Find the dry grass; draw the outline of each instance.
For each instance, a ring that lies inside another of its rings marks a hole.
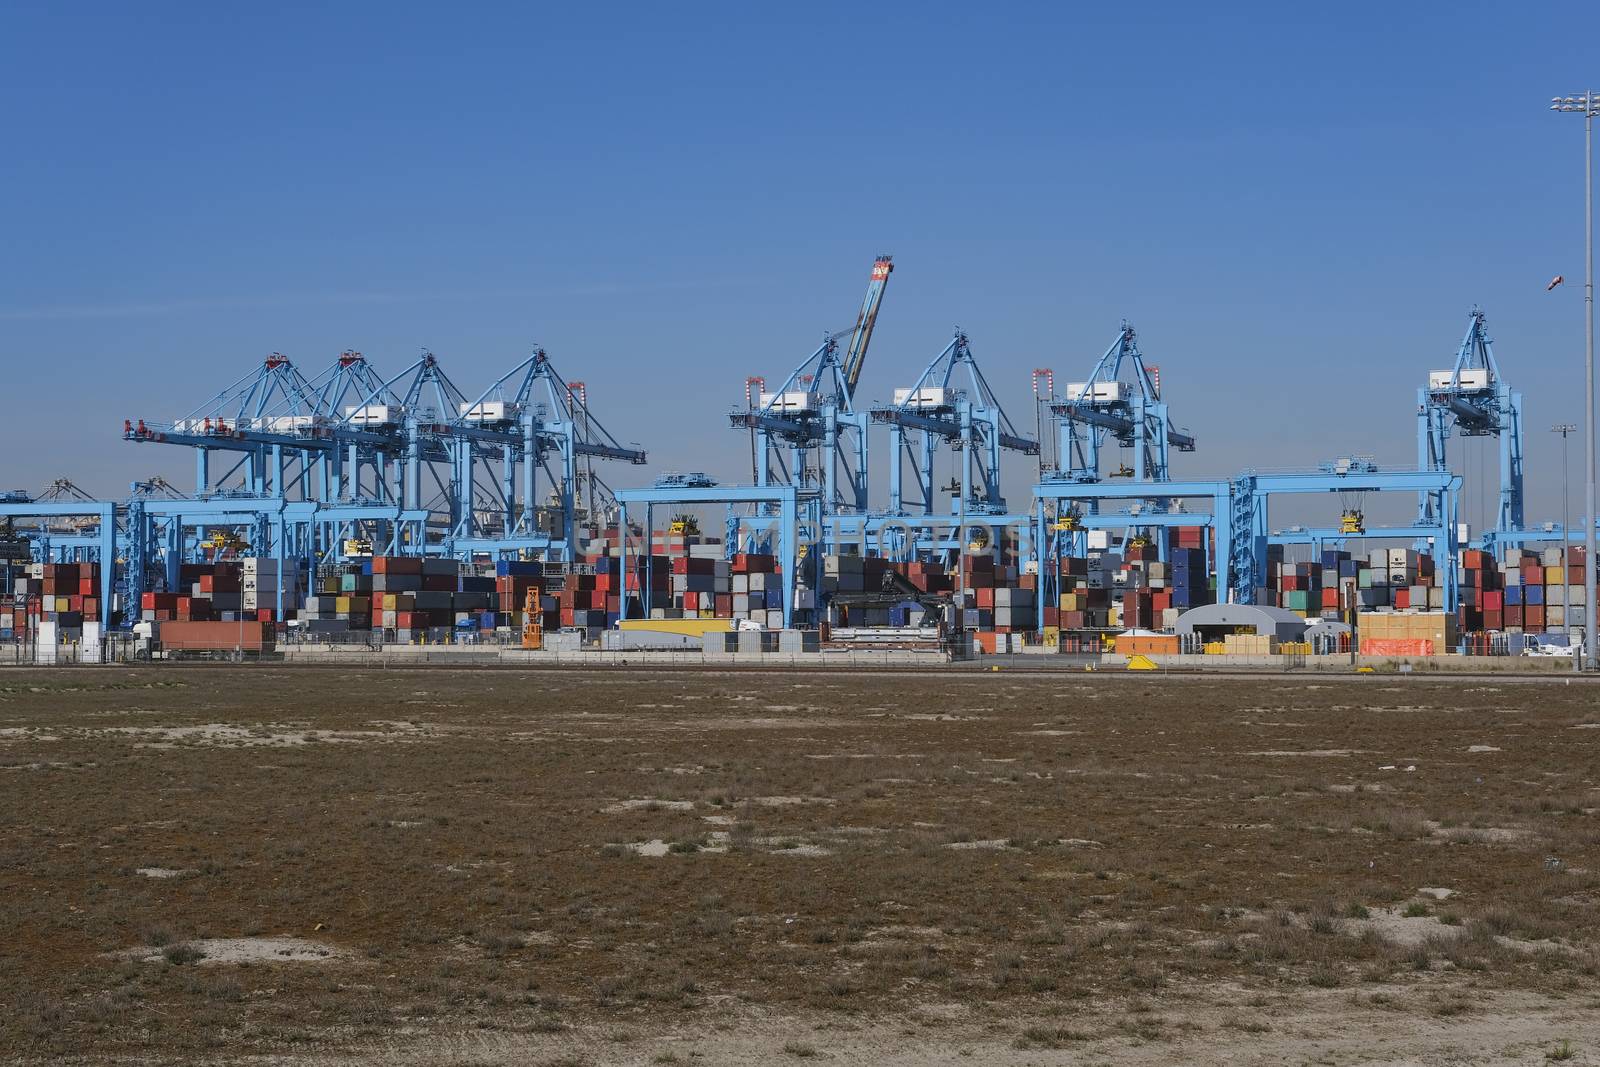
[[[203,1059],[224,1041],[268,1053],[355,1049],[404,1027],[562,1036],[571,1026],[645,1035],[652,1020],[690,1019],[712,1002],[853,1017],[951,1001],[1002,1014],[1129,1002],[1162,1007],[1226,982],[1262,998],[1385,996],[1385,1008],[1467,1017],[1496,989],[1567,993],[1595,986],[1600,842],[1593,815],[1600,731],[1569,729],[1591,714],[1585,687],[1517,686],[1484,693],[1420,683],[1390,694],[1375,683],[1252,681],[785,675],[250,671],[229,668],[8,674],[0,680],[0,728],[38,728],[0,735],[0,800],[11,819],[0,841],[0,888],[16,940],[0,968],[0,1046],[34,1057],[148,1055],[152,1039],[173,1059]],[[1092,1026],[1046,1023],[1005,1031],[1019,1051],[1101,1041],[1178,1041],[1180,1016],[1148,1010]],[[326,942],[349,953],[336,962],[236,966],[189,957],[193,940],[285,934]],[[259,739],[324,731],[308,743],[247,744],[139,731],[222,722]],[[1270,1033],[1271,1023],[1254,1011],[1219,1025],[1238,1036]],[[1422,931],[1414,946],[1381,933],[1396,914]],[[195,871],[178,879],[144,878],[141,866]],[[665,856],[640,856],[625,844],[665,841]],[[1453,888],[1449,901],[1418,901],[1422,886]],[[1252,755],[1348,749],[1350,756]],[[917,719],[931,704],[957,715]],[[1474,743],[1502,750],[1467,759]]]

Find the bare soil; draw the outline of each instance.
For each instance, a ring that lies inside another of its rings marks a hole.
[[[228,667],[9,671],[0,674],[0,1055],[4,1063],[632,1064],[677,1063],[1600,1063],[1600,687],[1556,681],[945,674],[377,671]]]

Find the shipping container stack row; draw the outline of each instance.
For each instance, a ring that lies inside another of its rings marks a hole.
[[[681,617],[746,619],[774,630],[784,627],[783,598],[784,582],[776,556],[764,553],[739,553],[730,559],[679,556],[672,559],[671,597]],[[796,607],[807,610],[814,606],[814,599],[796,594]],[[720,551],[721,546],[706,546]]]
[[[1057,627],[1067,643],[1081,642],[1088,631],[1169,630],[1175,627],[1179,615],[1190,608],[1212,602],[1214,597],[1203,547],[1179,544],[1169,549],[1167,561],[1160,560],[1155,544],[1131,543],[1120,551],[1090,549],[1086,556],[1059,560],[1059,595],[1054,610],[1047,604],[1044,614],[1046,628]]]
[[[387,631],[383,638],[400,643],[447,641],[454,632],[493,631],[497,624],[494,601],[495,577],[462,574],[458,560],[426,557],[376,556],[359,563],[345,564],[314,579],[315,592],[306,597],[300,616],[305,633],[336,640],[344,634]]]
[[[1444,611],[1446,577],[1429,554],[1410,549],[1376,549],[1363,555],[1329,550],[1314,562],[1284,562],[1282,546],[1271,546],[1266,601],[1308,617],[1340,618],[1345,606],[1352,606],[1363,614],[1409,613],[1436,614]],[[1560,547],[1537,551],[1515,547],[1505,549],[1499,561],[1481,550],[1464,550],[1457,584],[1458,604],[1451,633],[1472,634],[1491,632],[1563,632],[1568,622],[1580,625],[1585,597],[1583,547],[1571,547],[1565,568]],[[1354,605],[1342,605],[1341,594],[1353,587]],[[1394,640],[1412,640],[1408,634],[1395,636]]]
[[[178,591],[144,593],[141,597],[139,620],[157,623],[173,621],[278,622],[294,617],[307,579],[303,561],[250,557],[231,561],[180,565]],[[277,617],[282,585],[283,618]]]
[[[0,640],[21,642],[40,639],[41,628],[52,641],[75,641],[79,639],[85,622],[97,623],[101,615],[99,563],[40,564],[34,563],[26,566],[26,576],[13,578],[8,606],[0,615]]]
[[[1268,587],[1266,601],[1307,618],[1338,618],[1348,606],[1360,611],[1384,610],[1434,612],[1444,610],[1444,574],[1437,569],[1431,555],[1410,549],[1376,549],[1361,556],[1340,550],[1324,550],[1316,561],[1286,562],[1281,544],[1269,547]],[[1354,595],[1353,604],[1342,604],[1341,596]]]
[[[1559,546],[1538,551],[1514,547],[1506,548],[1498,565],[1487,553],[1471,550],[1464,553],[1460,595],[1460,626],[1463,632],[1502,631],[1514,633],[1563,633],[1569,625],[1581,628],[1584,618],[1586,557],[1583,546],[1571,546],[1564,566]]]

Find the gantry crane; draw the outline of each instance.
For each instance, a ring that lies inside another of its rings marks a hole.
[[[470,508],[456,520],[453,536],[456,545],[482,551],[537,548],[556,539],[569,546],[575,544],[580,516],[591,522],[609,520],[616,504],[608,485],[593,473],[591,459],[611,460],[643,465],[647,453],[636,445],[622,443],[602,424],[589,407],[586,385],[567,381],[559,374],[545,349],[537,346],[533,353],[472,400],[462,402],[451,432],[477,443],[477,451],[462,449],[458,481],[474,484],[476,467],[497,468],[498,478],[482,479],[489,488],[489,508]],[[550,507],[540,505],[540,472],[549,488]],[[493,525],[485,529],[486,510],[494,513]],[[580,494],[588,500],[580,510]]]
[[[466,552],[548,551],[563,559],[575,549],[576,500],[580,479],[587,479],[592,499],[611,498],[603,483],[578,467],[579,458],[620,459],[642,465],[646,453],[613,439],[588,408],[586,391],[561,380],[541,348],[471,400],[447,376],[435,354],[428,351],[388,381],[375,372],[360,353],[346,350],[326,373],[308,381],[278,352],[189,417],[168,423],[126,420],[123,433],[128,440],[188,445],[196,449],[196,498],[234,500],[237,511],[268,515],[288,501],[315,503],[321,554],[340,555],[347,543],[387,544],[392,550]],[[538,470],[548,473],[552,506],[539,505]],[[265,544],[268,518],[257,518],[249,541]],[[213,477],[212,452],[234,457],[232,464]]]
[[[905,460],[910,458],[916,485],[915,505],[924,514],[936,513],[935,460],[940,442],[948,444],[959,457],[957,475],[946,489],[959,495],[965,509],[1002,512],[1006,505],[1000,481],[1000,452],[1005,449],[1036,457],[1039,453],[1039,441],[1019,434],[988,384],[971,351],[967,335],[959,330],[910,387],[895,389],[892,404],[872,407],[871,419],[889,426],[891,453],[888,514],[904,515],[907,504],[902,486]]]
[[[1153,487],[1146,498],[1128,503],[1128,523],[1121,529],[1125,545],[1144,544],[1150,533],[1173,521],[1183,499],[1161,495],[1153,486],[1171,481],[1170,454],[1174,447],[1183,452],[1195,451],[1193,435],[1173,427],[1168,406],[1161,398],[1159,371],[1145,363],[1133,325],[1123,320],[1112,344],[1096,361],[1085,379],[1068,383],[1061,398],[1052,393],[1047,405],[1056,422],[1056,468],[1042,473],[1042,481],[1088,486],[1121,479]],[[1099,502],[1092,498],[1053,498],[1056,511],[1041,549],[1047,561],[1087,550],[1086,519],[1099,511]],[[1103,449],[1110,442],[1131,453],[1132,463],[1119,460],[1113,468],[1103,469]],[[1048,589],[1054,583],[1055,564],[1048,564],[1041,569]],[[1166,558],[1166,537],[1158,538],[1162,558]],[[1034,385],[1037,392],[1040,372],[1034,371]]]
[[[893,262],[891,256],[881,255],[874,261],[866,294],[854,328],[827,335],[820,346],[787,376],[776,391],[766,392],[764,378],[747,378],[745,409],[730,412],[731,426],[751,432],[755,484],[759,487],[785,485],[822,490],[825,513],[864,512],[868,505],[868,416],[855,408],[854,399]],[[847,335],[850,339],[841,359],[838,342]]]
[[[1425,471],[1449,470],[1447,444],[1453,430],[1466,437],[1491,436],[1498,438],[1500,478],[1495,532],[1506,535],[1524,528],[1524,509],[1521,395],[1502,378],[1486,328],[1486,318],[1482,309],[1474,305],[1453,368],[1430,371],[1427,388],[1418,390],[1418,466]],[[1419,524],[1432,524],[1445,512],[1439,493],[1422,493],[1419,502]]]
[[[1137,482],[1161,482],[1170,480],[1169,456],[1172,446],[1183,452],[1193,452],[1196,444],[1192,435],[1172,427],[1168,407],[1160,398],[1159,378],[1144,362],[1133,326],[1124,321],[1114,342],[1098,360],[1085,380],[1066,385],[1066,395],[1050,407],[1058,421],[1058,478],[1093,483],[1105,477],[1128,477]],[[1102,448],[1109,439],[1132,451],[1133,465],[1120,464],[1115,471],[1101,472]]]

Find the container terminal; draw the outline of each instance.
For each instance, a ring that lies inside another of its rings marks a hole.
[[[1573,656],[1593,618],[1585,597],[1587,559],[1562,522],[1528,523],[1523,506],[1522,398],[1500,371],[1483,309],[1470,310],[1453,365],[1418,370],[1416,466],[1394,470],[1359,456],[1333,457],[1316,469],[1187,481],[1173,476],[1171,454],[1196,451],[1127,321],[1078,376],[1031,371],[1032,419],[1012,420],[980,365],[981,340],[960,332],[879,405],[857,399],[872,337],[895,265],[888,255],[876,257],[855,326],[833,333],[783,377],[750,376],[727,427],[750,453],[749,482],[727,485],[699,472],[646,476],[647,450],[608,431],[583,381],[565,378],[542,347],[476,393],[458,387],[432,352],[391,374],[351,350],[311,375],[277,352],[185,416],[131,415],[120,427],[128,446],[188,449],[195,481],[187,491],[160,477],[133,484],[126,500],[97,500],[64,478],[39,495],[17,490],[0,496],[0,640],[14,662],[56,663],[214,655],[275,656],[287,649],[489,646],[538,652],[686,650],[734,657],[866,648],[923,651],[963,660],[1006,654],[1115,655],[1144,666],[1169,658]],[[1487,436],[1498,442],[1499,486],[1494,525],[1474,535],[1459,521],[1463,478],[1452,470],[1451,440]],[[1293,499],[1326,513],[1321,525],[1273,526],[1273,503]],[[1369,521],[1365,503],[1398,495],[1415,520],[1400,526]],[[1034,483],[1024,501],[1006,497],[1006,464],[1024,464]]]

